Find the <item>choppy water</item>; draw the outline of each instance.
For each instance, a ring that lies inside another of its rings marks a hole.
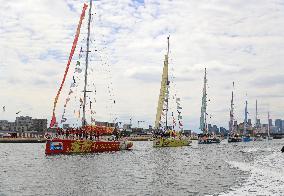
[[[44,144],[0,144],[0,195],[284,195],[284,154],[279,151],[284,144],[284,140],[275,140],[267,142],[256,142],[232,144],[225,143],[208,145],[200,145],[194,144],[190,147],[172,148],[152,148],[152,142],[134,142],[134,150],[110,153],[77,155],[44,156]]]

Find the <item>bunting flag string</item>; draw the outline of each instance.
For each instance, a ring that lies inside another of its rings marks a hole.
[[[83,51],[82,46],[81,46],[79,54],[79,60],[82,56]]]
[[[85,16],[85,12],[88,6],[87,4],[84,4],[82,12],[80,18],[79,24],[78,24],[76,33],[71,50],[67,64],[65,70],[62,82],[61,83],[60,87],[55,98],[54,103],[52,117],[50,124],[50,127],[53,127],[56,123],[55,111],[58,100],[62,89],[64,85],[69,68],[70,64],[72,60],[72,58],[76,48],[80,33],[80,29],[81,29],[82,22]]]

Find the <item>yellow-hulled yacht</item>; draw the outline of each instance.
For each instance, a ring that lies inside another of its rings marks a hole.
[[[169,99],[169,88],[170,84],[168,72],[168,68],[169,62],[168,64],[169,50],[169,36],[167,39],[168,42],[167,53],[165,56],[163,71],[161,83],[160,93],[159,97],[155,123],[155,130],[153,142],[153,147],[173,147],[186,146],[190,145],[191,141],[187,138],[181,134],[183,128],[181,110],[182,108],[180,104],[180,98],[176,97],[176,93],[173,97],[177,106],[175,113],[177,114],[177,118],[174,118],[174,111],[171,116],[173,121],[172,126],[168,126],[168,121]],[[175,128],[179,128],[180,131],[175,131]]]

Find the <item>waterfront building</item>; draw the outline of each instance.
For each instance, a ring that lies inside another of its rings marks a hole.
[[[47,131],[47,119],[32,119],[32,130],[35,132],[39,132],[43,133]]]
[[[219,127],[218,129],[217,125],[213,125],[212,129],[212,133],[219,134]]]
[[[283,124],[281,123],[284,122],[280,119],[276,119],[275,121],[275,125],[277,128],[279,133],[280,132],[284,129],[282,129]]]
[[[261,127],[261,123],[260,119],[257,119],[256,124],[256,128],[260,128]]]
[[[212,133],[212,125],[210,124],[209,123],[207,128],[209,133]]]
[[[252,120],[250,119],[248,119],[248,121],[247,125],[252,125]]]
[[[6,120],[0,120],[0,130],[5,130],[3,131],[9,130],[10,125],[8,121]]]
[[[10,122],[6,120],[0,120],[0,131],[3,131],[13,135],[13,137],[18,137],[16,136],[25,137],[42,137],[47,130],[47,119],[32,119],[32,117],[26,116],[19,116],[21,117],[16,117],[16,118],[15,122]]]
[[[118,123],[114,123],[99,121],[95,121],[95,125],[98,126],[113,127],[118,127]]]
[[[123,124],[123,130],[130,131],[131,133],[131,124]]]
[[[275,126],[270,126],[270,133],[279,133],[278,128]]]
[[[17,130],[16,127],[16,122],[9,122],[9,129],[7,130],[12,131],[16,131]]]
[[[16,126],[16,131],[20,132],[31,131],[32,131],[32,117],[26,116],[19,116],[21,117],[16,117],[16,122],[15,120]]]
[[[192,132],[191,130],[183,130],[184,135],[189,136],[191,136]]]
[[[220,134],[223,135],[228,135],[228,132],[230,132],[223,127],[220,127]]]
[[[269,119],[269,126],[273,126],[273,124],[272,119]]]

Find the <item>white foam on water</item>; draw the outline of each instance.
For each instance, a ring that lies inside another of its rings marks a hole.
[[[246,162],[238,162],[232,161],[228,162],[231,166],[239,169],[245,171],[250,172],[250,175],[246,181],[241,185],[236,186],[231,188],[232,189],[227,192],[222,193],[219,195],[261,195],[265,196],[269,195],[284,196],[284,154],[280,152],[273,152],[268,155],[264,155],[257,157],[254,161],[250,163]]]
[[[243,152],[248,153],[255,152],[256,152],[260,150],[260,148],[258,147],[249,147],[251,148],[246,148],[243,150],[240,151]]]

